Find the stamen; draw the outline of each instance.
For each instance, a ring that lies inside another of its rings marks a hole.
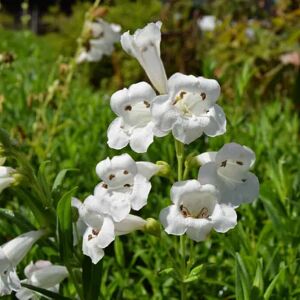
[[[182,205],[180,205],[180,209],[181,213],[182,214],[184,218],[190,217],[191,215],[188,209]]]
[[[209,217],[209,213],[207,208],[205,207],[203,208],[202,208],[200,212],[196,217],[197,218],[203,219],[207,219]]]
[[[131,111],[132,110],[132,106],[131,105],[127,105],[125,108],[125,111]]]
[[[108,185],[104,183],[103,185],[102,183],[102,187],[106,189],[108,188]]]
[[[92,234],[89,234],[88,237],[88,241],[89,241],[93,238]]]
[[[116,175],[113,174],[109,175],[109,180],[113,180],[112,179],[116,177],[114,176]]]
[[[237,161],[235,162],[239,165],[243,165],[243,162],[241,161]]]
[[[203,101],[206,99],[206,93],[203,92],[199,95],[201,96]]]
[[[150,107],[150,103],[146,101],[144,101],[144,103],[147,109],[148,108]]]
[[[92,229],[92,231],[93,235],[97,236],[99,234],[100,230],[96,229]]]
[[[180,98],[182,99],[187,92],[183,91],[181,91],[179,95]]]
[[[248,180],[246,179],[241,179],[242,182],[246,182]]]
[[[124,170],[123,174],[126,175],[129,173],[127,170]]]
[[[224,160],[221,164],[221,167],[226,167],[227,161],[226,159],[225,162]]]
[[[124,184],[124,187],[130,187],[132,185],[128,184]]]

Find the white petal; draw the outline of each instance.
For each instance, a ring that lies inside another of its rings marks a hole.
[[[67,267],[56,265],[52,265],[45,268],[43,268],[38,270],[34,272],[33,273],[30,279],[32,284],[32,285],[40,287],[46,289],[53,287],[58,284],[62,281],[68,276],[68,272],[66,268]]]
[[[139,62],[144,69],[147,75],[152,83],[158,91],[162,94],[167,92],[167,80],[166,75],[163,64],[160,57],[160,47],[161,35],[160,31],[161,23],[157,22],[158,23],[150,23],[145,27],[136,31],[132,37],[128,32],[124,33],[121,37],[121,44],[124,50],[129,54],[135,57]]]
[[[202,77],[198,77],[198,79],[200,83],[200,90],[206,94],[206,100],[210,102],[211,103],[215,103],[217,100],[220,94],[220,87],[219,83],[215,80],[213,79],[209,79]]]
[[[197,219],[187,218],[189,222],[187,231],[186,232],[187,235],[193,240],[197,242],[205,240],[210,232],[212,228],[212,222],[206,219]]]
[[[16,266],[26,255],[30,250],[34,243],[45,233],[42,229],[38,231],[31,231],[23,234],[8,242],[2,246],[2,249],[5,254],[13,266]]]
[[[27,300],[34,299],[35,293],[32,291],[26,288],[22,287],[17,291],[15,297],[16,295],[17,299],[22,300]],[[29,282],[23,281],[21,282],[26,283],[27,283]]]
[[[142,230],[144,226],[145,226],[147,222],[143,219],[140,217],[129,214],[125,219],[118,223],[115,223],[115,231],[116,235],[122,235],[127,234],[133,231],[138,230]]]
[[[210,120],[206,117],[199,117],[195,118],[178,118],[176,122],[173,127],[172,132],[175,138],[185,144],[189,144],[194,141],[198,138],[203,134],[204,127],[206,127],[209,121]]]
[[[219,185],[219,181],[217,171],[217,167],[215,163],[216,162],[210,161],[212,162],[208,162],[201,166],[200,170],[199,168],[198,179],[201,184],[210,184],[214,185],[218,187]]]
[[[201,191],[201,184],[196,180],[188,180],[186,181],[181,181],[174,183],[172,187],[171,188],[170,195],[171,193],[171,199],[174,204],[180,204],[181,200],[182,197],[187,193],[197,193]]]
[[[148,203],[147,202],[148,195],[151,189],[151,184],[143,175],[139,174],[137,174],[134,179],[134,184],[132,193],[130,198],[131,200],[131,205],[132,209],[137,210],[139,210]]]
[[[124,127],[122,118],[118,117],[109,125],[107,133],[108,138],[108,142],[107,142],[109,147],[118,150],[123,148],[128,145],[129,139],[128,135],[124,132],[123,125]]]
[[[16,291],[20,289],[21,287],[20,281],[17,274],[15,269],[13,268],[11,268],[5,271],[7,272],[4,274],[0,274],[0,296],[9,295],[12,291]]]
[[[175,108],[171,103],[169,100],[169,96],[165,95],[161,96],[158,96],[155,98],[151,108],[151,113],[156,127],[161,131],[167,133],[171,130],[176,121],[179,116],[179,114]]]
[[[109,217],[105,217],[104,220],[103,224],[97,237],[96,238],[98,247],[103,248],[107,247],[115,238],[115,234],[114,233],[115,229],[113,221]]]
[[[235,227],[237,223],[237,216],[235,211],[233,207],[226,205],[223,204],[219,205],[217,204],[214,211],[212,216],[211,217],[213,224],[214,229],[218,232],[224,233],[231,229]]]
[[[127,154],[123,154],[118,156],[114,156],[111,160],[108,158],[98,163],[96,167],[96,172],[97,174],[103,181],[108,182],[108,177],[117,170],[126,170],[132,174],[136,174],[137,169],[135,161]]]
[[[44,260],[40,260],[35,263],[31,262],[30,263],[30,264],[25,267],[24,272],[25,276],[28,278],[30,278],[33,272],[37,271],[37,270],[45,268],[50,266],[53,264],[49,261]]]
[[[208,115],[210,120],[209,123],[204,129],[205,134],[212,137],[224,134],[226,131],[226,119],[225,114],[222,108],[218,105],[214,105],[214,106],[210,108],[208,113],[206,114]]]
[[[169,234],[177,235],[181,235],[185,233],[187,229],[186,220],[180,213],[176,205],[172,205],[163,209],[160,213],[159,218],[166,232]]]
[[[104,252],[102,248],[98,247],[96,240],[94,239],[89,240],[89,236],[91,233],[92,229],[90,228],[88,228],[85,233],[83,237],[82,246],[82,250],[83,254],[90,257],[93,263],[93,264],[97,264],[101,259],[104,255]]]
[[[236,143],[228,143],[223,146],[218,152],[216,157],[216,161],[217,163],[221,163],[222,161],[230,159],[243,162],[243,166],[246,168],[247,167],[251,167],[253,164],[255,160],[255,153],[249,148],[245,146],[240,145]]]
[[[142,175],[148,180],[150,180],[152,176],[156,174],[160,169],[160,166],[156,165],[156,164],[144,161],[140,161],[135,163],[137,164],[138,173]]]
[[[215,159],[217,152],[207,152],[203,153],[197,156],[196,157],[197,162],[201,165],[203,165],[209,162],[214,162],[215,160]]]
[[[199,81],[195,76],[191,75],[185,75],[181,73],[175,73],[169,78],[168,82],[168,86],[169,94],[170,92],[172,97],[173,97],[181,91],[185,91],[197,93],[200,91],[200,85]]]
[[[132,150],[138,153],[143,153],[147,152],[149,146],[152,144],[153,140],[153,123],[149,123],[146,127],[137,128],[132,131],[132,135],[130,137],[130,146]]]

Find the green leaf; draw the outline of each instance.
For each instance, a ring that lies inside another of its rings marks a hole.
[[[272,293],[276,285],[276,284],[280,278],[281,274],[283,274],[283,273],[285,269],[282,269],[273,279],[270,284],[266,290],[266,292],[264,294],[264,299],[266,300],[270,299],[270,298],[272,295]]]
[[[239,253],[236,253],[235,257],[236,273],[235,275],[236,279],[235,278],[236,284],[236,299],[239,300],[250,300],[250,292],[249,275],[246,268],[244,263]]]
[[[27,284],[23,283],[21,283],[22,286],[31,290],[39,293],[51,299],[64,300],[71,300],[71,298],[65,297],[53,292],[42,288]]]
[[[263,266],[263,262],[262,259],[259,259],[257,265],[256,274],[254,279],[253,286],[254,287],[259,288],[257,289],[261,292],[259,293],[263,293],[264,289],[263,273],[262,270]]]
[[[82,265],[82,270],[83,270],[82,274],[83,290],[84,300],[92,300],[101,299],[100,294],[101,275],[102,271],[102,261],[96,264],[93,264],[90,258],[84,255]]]
[[[71,200],[72,196],[77,189],[77,186],[71,190],[63,195],[59,201],[57,207],[58,227],[59,243],[59,247],[62,260],[67,264],[72,258],[73,254],[73,246],[72,219]]]
[[[116,237],[114,243],[114,248],[116,260],[120,267],[124,267],[125,265],[124,255],[124,251],[122,242],[121,242],[119,237]]]
[[[67,173],[67,172],[72,171],[78,171],[78,169],[70,168],[72,169],[64,169],[59,172],[56,177],[53,184],[52,188],[52,192],[58,189],[62,184],[65,177]]]

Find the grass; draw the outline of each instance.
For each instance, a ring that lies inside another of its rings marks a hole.
[[[290,99],[282,98],[279,91],[272,98],[263,99],[257,93],[253,93],[253,102],[220,98],[220,102],[229,122],[226,135],[215,138],[200,138],[185,151],[198,153],[208,150],[217,150],[226,142],[234,141],[254,149],[257,158],[254,171],[260,179],[261,187],[259,198],[251,205],[242,205],[238,210],[238,226],[225,234],[212,233],[207,241],[198,244],[189,242],[187,249],[191,267],[187,292],[188,299],[281,299],[300,299],[300,241],[299,234],[300,230],[299,115]],[[22,151],[31,162],[37,172],[43,162],[48,161],[45,166],[46,183],[49,187],[61,169],[76,169],[68,171],[57,196],[78,186],[76,196],[82,199],[90,193],[98,181],[95,172],[96,163],[108,156],[128,152],[136,159],[152,161],[164,160],[170,164],[172,170],[176,173],[176,159],[171,137],[155,140],[147,154],[137,155],[126,148],[121,151],[110,150],[107,146],[106,129],[114,117],[109,107],[109,99],[114,90],[93,88],[84,77],[85,68],[79,68],[71,84],[70,93],[63,103],[58,96],[45,108],[45,120],[36,117],[43,106],[43,96],[56,77],[59,55],[46,43],[26,32],[10,32],[0,31],[0,48],[4,51],[14,51],[17,60],[9,66],[0,66],[0,95],[4,97],[1,115],[0,124],[19,144]],[[179,239],[164,233],[158,238],[138,232],[119,238],[105,250],[106,255],[96,270],[90,270],[101,282],[101,295],[103,299],[179,299],[180,288],[176,279],[176,268],[179,245]],[[37,225],[34,215],[24,206],[25,200],[9,189],[0,195],[1,211],[0,227],[2,232],[0,241],[4,242],[25,230],[25,219],[30,224]],[[155,177],[152,181],[153,187],[146,207],[139,212],[140,216],[158,218],[159,211],[169,203],[169,180]],[[40,247],[36,247],[20,266],[20,272],[30,259],[50,259],[54,262],[61,263],[58,248],[43,241]],[[74,297],[74,286],[68,282],[61,287],[66,296]],[[21,215],[18,223],[3,214],[12,210]],[[79,275],[80,260],[74,259],[75,276]],[[190,173],[190,178],[195,178],[197,171],[195,167]],[[80,257],[80,245],[73,250]]]

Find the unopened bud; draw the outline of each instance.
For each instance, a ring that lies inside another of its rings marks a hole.
[[[161,231],[161,227],[159,222],[153,218],[147,218],[146,221],[147,222],[144,227],[144,231],[147,233],[148,233],[157,237],[160,237]]]
[[[169,175],[171,171],[170,165],[167,162],[163,161],[158,161],[157,160],[156,165],[159,166],[159,171],[155,174],[158,176],[165,177],[169,177]]]

